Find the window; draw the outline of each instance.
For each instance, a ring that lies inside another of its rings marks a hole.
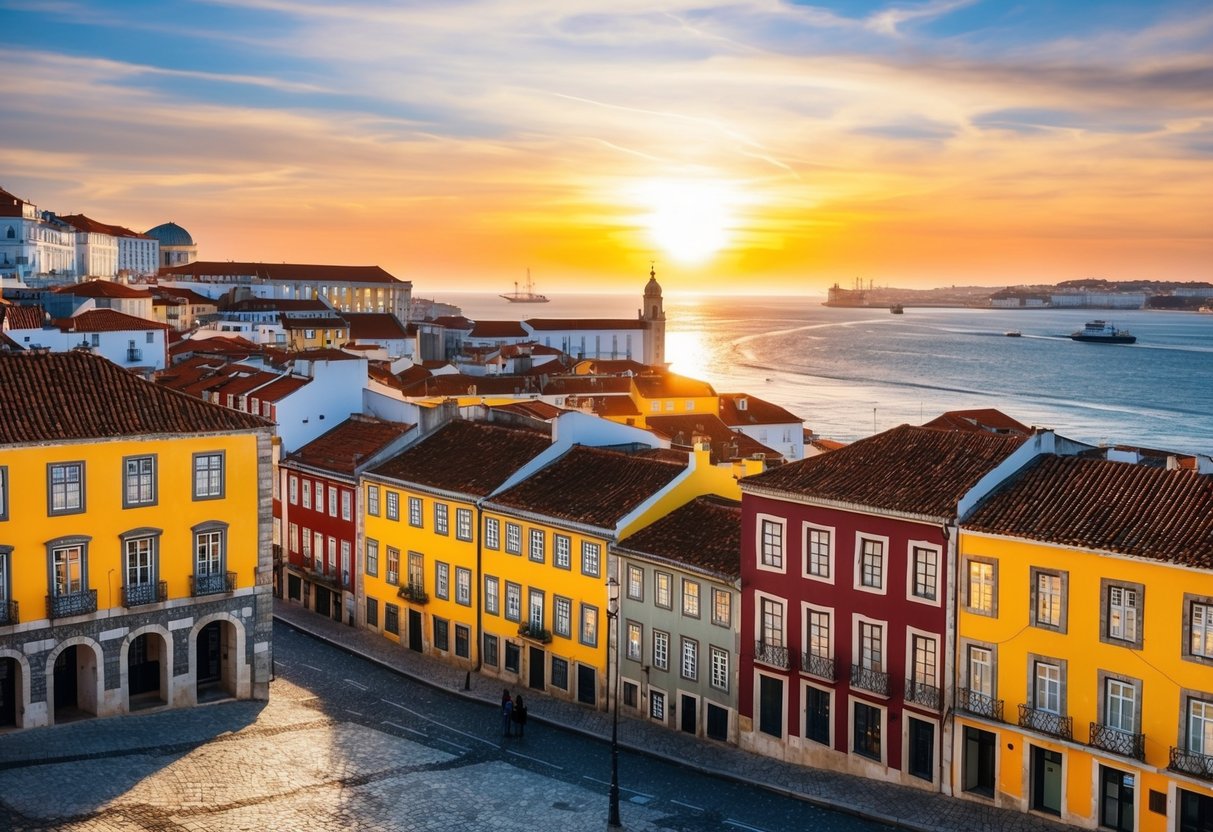
[[[299,528],[297,524],[293,522],[289,524],[288,541],[288,548],[291,553],[299,552]]]
[[[53,575],[53,593],[55,597],[64,597],[85,592],[87,587],[87,543],[83,541],[51,546],[51,555]]]
[[[1205,603],[1193,600],[1189,604],[1188,622],[1190,635],[1188,640],[1190,653],[1194,656],[1213,659],[1213,603]]]
[[[939,553],[936,549],[919,546],[913,546],[911,550],[911,582],[910,593],[911,597],[934,603],[938,600],[938,569]]]
[[[1199,754],[1213,756],[1213,702],[1190,697],[1188,704],[1187,748],[1189,752]]]
[[[319,531],[313,532],[313,546],[316,565],[318,568],[322,568],[324,563],[324,537]]]
[[[985,615],[996,615],[996,563],[989,561],[969,560],[968,565],[968,572],[966,606],[968,611]]]
[[[389,546],[386,551],[387,561],[385,579],[389,585],[399,585],[399,575],[400,553],[398,549]]]
[[[434,645],[435,649],[443,651],[449,651],[449,622],[444,618],[433,616],[433,631]]]
[[[328,546],[327,550],[328,554],[328,568],[329,572],[335,572],[336,568],[337,552],[337,542],[335,538],[330,535],[327,539]]]
[[[380,489],[378,485],[368,485],[367,492],[367,511],[369,515],[378,517],[380,513]]]
[[[918,684],[936,686],[936,674],[937,642],[934,638],[918,635],[912,635],[913,661],[913,681]]]
[[[224,452],[219,452],[194,454],[193,461],[194,480],[193,499],[215,499],[224,497]]]
[[[641,624],[630,621],[627,624],[627,638],[626,657],[631,660],[639,662],[642,661],[643,628]]]
[[[729,655],[727,651],[715,646],[710,646],[710,653],[711,671],[710,683],[712,687],[727,692],[729,688]]]
[[[445,600],[449,600],[449,564],[442,562],[435,562],[435,595],[440,599]]]
[[[571,569],[571,539],[566,535],[554,534],[554,547],[555,551],[554,560],[554,566],[563,569]]]
[[[875,760],[881,760],[881,729],[882,715],[880,709],[857,700],[854,704],[853,725],[853,752]]]
[[[486,518],[485,523],[484,540],[484,544],[488,549],[497,550],[500,548],[500,522],[495,518]]]
[[[661,692],[651,689],[649,694],[650,704],[649,712],[650,718],[656,721],[665,722],[665,694]],[[653,406],[656,406],[656,401]]]
[[[856,589],[879,592],[884,592],[884,540],[860,537],[857,548]]]
[[[643,601],[644,570],[642,566],[628,565],[627,570],[627,597],[632,600]]]
[[[860,644],[860,666],[866,670],[883,671],[883,624],[861,621],[857,624]]]
[[[1102,639],[1114,643],[1124,643],[1130,646],[1140,647],[1142,636],[1142,612],[1144,593],[1144,585],[1115,583],[1105,579],[1101,579],[1101,609]]]
[[[485,612],[494,615],[499,615],[499,582],[498,578],[491,576],[485,576],[484,599]]]
[[[517,622],[521,620],[521,585],[506,581],[506,596],[505,619]]]
[[[53,463],[48,465],[48,514],[57,515],[83,512],[85,508],[84,462],[73,462],[69,463]]]
[[[342,582],[343,586],[349,587],[350,583],[350,565],[351,545],[349,541],[342,540],[340,544],[341,561],[340,563]]]
[[[1031,572],[1032,576],[1033,614],[1032,624],[1040,627],[1065,631],[1066,605],[1065,601],[1066,585],[1065,573],[1043,571],[1033,568]]]
[[[302,532],[302,553],[304,561],[310,563],[312,556],[311,544],[312,538],[312,531],[306,527],[303,527]]]
[[[599,544],[583,541],[582,546],[582,563],[581,570],[584,575],[595,577],[599,576],[601,548]]]
[[[456,536],[458,540],[468,541],[472,541],[472,510],[464,508],[456,508]]]
[[[414,551],[408,552],[407,575],[407,582],[410,587],[414,588],[419,592],[424,592],[424,555]]]
[[[471,603],[470,591],[471,575],[471,570],[463,567],[456,567],[456,603],[470,607]]]
[[[455,629],[455,655],[460,658],[470,658],[470,630],[466,625],[456,624]]]
[[[386,490],[386,519],[394,521],[399,521],[399,494],[391,490]]]
[[[365,545],[365,564],[366,574],[373,577],[377,577],[379,568],[379,544],[377,540],[367,538]]]
[[[448,520],[448,506],[444,503],[434,502],[434,519],[435,533],[445,535],[449,535]]]
[[[808,651],[811,656],[828,659],[831,655],[831,612],[824,610],[809,608],[807,612],[808,644]]]
[[[712,623],[718,625],[726,627],[731,627],[731,593],[726,589],[712,588]]]
[[[156,457],[152,455],[133,457],[124,457],[123,508],[138,506],[153,505],[157,502],[156,476]]]
[[[759,516],[759,530],[760,568],[781,572],[784,568],[784,523],[779,520]]]
[[[315,509],[319,514],[324,514],[325,510],[325,487],[323,483],[317,481],[314,486],[315,502]]]
[[[342,489],[341,494],[341,516],[343,521],[350,521],[352,518],[352,491]]]
[[[832,565],[833,561],[832,540],[832,533],[830,529],[813,527],[805,524],[804,530],[805,552],[804,572],[806,576],[832,583]]]
[[[1134,684],[1119,679],[1107,678],[1105,682],[1104,713],[1104,725],[1124,733],[1132,734],[1137,733],[1138,716],[1137,711],[1137,690]]]
[[[684,579],[682,581],[682,607],[683,615],[698,618],[699,616],[700,585],[696,582]]]
[[[1061,669],[1059,665],[1042,661],[1036,661],[1034,675],[1035,681],[1033,707],[1039,710],[1055,714],[1061,714]]]
[[[378,628],[378,600],[374,598],[366,598],[366,624],[370,627]]]
[[[554,596],[554,625],[553,630],[555,634],[567,638],[571,638],[571,610],[572,604],[571,599],[559,596]]]
[[[125,587],[149,587],[156,581],[156,536],[142,536],[140,537],[125,538],[123,542],[125,582]],[[140,601],[144,603],[159,600],[153,596]]]
[[[681,677],[690,680],[697,680],[698,664],[698,641],[682,637],[681,642]]]
[[[568,664],[567,660],[552,655],[550,665],[550,682],[553,687],[562,690],[567,691],[569,687],[568,676]]]
[[[545,629],[545,600],[543,591],[531,588],[528,595],[529,602],[528,607],[528,623],[530,627],[536,630],[541,630]]]
[[[483,639],[483,661],[486,666],[497,668],[499,659],[498,654],[499,645],[497,636],[485,633]]]
[[[328,514],[332,517],[337,517],[338,511],[338,489],[331,485],[328,490]]]
[[[399,636],[399,625],[398,621],[399,609],[397,605],[389,603],[385,605],[384,630],[389,633]]]
[[[653,664],[657,669],[664,670],[668,670],[669,662],[669,634],[663,631],[657,630],[653,630]]]
[[[195,531],[195,575],[199,578],[218,576],[224,574],[224,543],[225,533],[223,529],[208,529]]]
[[[766,598],[760,598],[760,625],[761,641],[764,646],[775,647],[781,647],[785,644],[784,633],[784,606],[782,602],[774,599]]]
[[[659,607],[667,609],[672,609],[671,587],[672,581],[672,576],[668,573],[654,571],[655,585],[655,594],[654,603]]]
[[[581,615],[580,642],[588,646],[597,646],[597,637],[598,609],[594,606],[585,604],[581,604]]]
[[[298,500],[299,483],[297,475],[291,474],[288,479],[288,499],[290,505],[298,505]]]
[[[506,522],[506,538],[505,551],[510,554],[521,555],[521,528],[517,523]]]
[[[408,521],[409,525],[419,528],[423,527],[422,510],[422,499],[417,497],[408,496]]]
[[[529,535],[529,547],[528,556],[530,560],[542,563],[545,561],[545,532],[541,529],[531,529]]]
[[[988,648],[974,645],[970,645],[968,649],[968,664],[967,681],[969,692],[988,697],[993,697],[994,684],[992,651]]]
[[[805,733],[806,738],[825,745],[830,745],[831,719],[831,692],[812,686],[806,686]]]

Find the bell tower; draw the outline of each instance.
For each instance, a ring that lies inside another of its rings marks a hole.
[[[645,340],[644,361],[645,365],[665,365],[665,316],[663,306],[662,289],[655,276],[655,265],[651,263],[650,278],[644,290],[643,302],[640,317],[648,326]]]

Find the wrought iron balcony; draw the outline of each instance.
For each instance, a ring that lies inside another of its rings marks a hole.
[[[1170,758],[1168,768],[1172,770],[1208,780],[1213,780],[1213,756],[1189,751],[1181,748],[1170,747]]]
[[[308,570],[308,574],[313,581],[325,584],[335,589],[340,589],[339,576],[334,572],[326,572],[322,563],[318,561],[316,565],[312,569]]]
[[[97,612],[97,591],[94,589],[68,594],[47,596],[47,609],[48,617],[52,619]]]
[[[142,349],[138,348],[129,348],[127,351],[127,361],[129,362],[142,361]]]
[[[191,589],[191,595],[195,597],[222,593],[234,591],[236,584],[236,572],[227,572],[204,575],[194,575],[190,577]]]
[[[889,695],[889,683],[890,677],[888,673],[869,668],[859,664],[853,664],[851,670],[851,677],[850,682],[851,686],[885,696]]]
[[[790,667],[790,655],[787,646],[766,644],[762,641],[756,641],[754,657],[755,661],[786,669]]]
[[[519,625],[518,634],[525,638],[546,644],[551,642],[552,638],[551,632],[540,627],[533,626],[532,624],[525,622]]]
[[[19,623],[19,615],[18,602],[14,600],[0,600],[0,625],[11,625]]]
[[[421,605],[428,604],[429,597],[421,584],[409,583],[400,586],[398,592],[398,596],[410,602]]]
[[[1004,701],[980,693],[967,688],[960,688],[957,703],[958,708],[973,714],[1002,722],[1003,718]]]
[[[123,605],[127,607],[156,603],[166,601],[168,596],[166,581],[159,581],[140,584],[123,586]]]
[[[1125,732],[1119,729],[1096,722],[1090,722],[1089,745],[1097,748],[1124,756],[1143,761],[1145,757],[1144,734]]]
[[[1020,704],[1018,724],[1022,727],[1065,739],[1072,739],[1072,718],[1032,707],[1026,704]]]
[[[906,678],[904,701],[908,703],[913,703],[935,711],[940,711],[942,698],[940,688],[934,685],[917,681],[912,678]]]
[[[835,680],[835,663],[833,659],[808,652],[802,652],[800,670],[809,674],[832,681]]]

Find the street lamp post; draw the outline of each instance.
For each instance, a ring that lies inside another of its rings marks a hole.
[[[607,826],[608,830],[622,830],[619,802],[618,758],[619,754],[617,733],[618,729],[618,685],[619,667],[617,622],[619,611],[619,599],[620,585],[613,575],[607,582],[608,594],[608,604],[607,615],[610,627],[608,638],[608,682],[610,689],[608,696],[608,703],[612,708],[611,765],[611,779],[609,793],[609,813]],[[611,662],[612,652],[615,656],[614,675],[611,675]],[[611,636],[615,636],[615,644],[612,650]]]

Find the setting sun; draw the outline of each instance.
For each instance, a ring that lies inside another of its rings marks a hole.
[[[678,181],[661,181],[644,184],[638,194],[642,207],[648,211],[641,219],[652,242],[673,260],[686,264],[700,263],[710,258],[728,245],[732,223],[731,208],[736,199],[727,186],[717,183]]]

